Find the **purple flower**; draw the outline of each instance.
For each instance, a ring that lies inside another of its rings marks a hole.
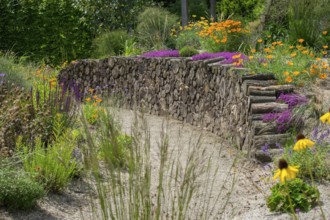
[[[179,51],[177,50],[161,50],[157,51],[152,51],[145,53],[140,56],[144,57],[179,57]]]
[[[262,117],[263,122],[268,122],[276,120],[278,117],[278,113],[266,113],[268,114],[264,114]]]
[[[269,148],[270,146],[267,142],[262,148],[262,150],[263,152],[268,154],[269,152]]]
[[[282,101],[287,104],[288,104],[289,108],[292,108],[298,105],[306,104],[308,101],[306,97],[301,95],[295,94],[281,94],[277,99],[277,101]]]
[[[278,118],[277,116],[276,123],[279,124],[284,124],[289,123],[292,118],[292,113],[290,109],[289,109],[287,110],[286,110],[280,113],[278,113]]]
[[[6,74],[4,73],[0,73],[0,77],[4,77]]]

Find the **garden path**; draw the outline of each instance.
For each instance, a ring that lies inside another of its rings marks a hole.
[[[199,128],[174,120],[163,117],[148,115],[144,115],[150,131],[151,155],[153,178],[154,186],[158,178],[156,174],[159,166],[159,151],[158,146],[161,139],[161,135],[164,126],[169,138],[169,147],[174,153],[178,152],[183,166],[191,148],[198,140],[201,135],[201,149],[206,149],[205,154],[200,154],[202,160],[206,160],[211,157],[211,170],[215,171],[218,167],[217,173],[211,178],[215,178],[213,190],[209,196],[203,198],[211,204],[217,202],[209,219],[235,219],[239,220],[244,219],[254,220],[277,219],[291,219],[287,214],[274,214],[269,212],[265,204],[265,196],[269,194],[269,189],[273,183],[272,176],[272,169],[266,166],[262,167],[244,158],[241,152],[237,150],[226,141],[211,133]],[[50,220],[61,219],[65,220],[88,219],[95,219],[92,215],[92,210],[90,207],[90,191],[87,183],[81,180],[76,180],[63,194],[57,195],[51,195],[42,201],[36,209],[28,212],[16,212],[12,213],[0,208],[0,220],[11,220],[16,219],[25,220]],[[116,111],[121,122],[123,131],[130,134],[134,118],[134,111],[120,109],[120,111]],[[319,186],[323,203],[323,207],[327,217],[330,217],[330,183]],[[307,213],[299,213],[300,219],[320,219],[320,213],[318,208]],[[211,189],[210,184],[211,180],[202,174],[199,179],[202,189],[206,188]],[[193,197],[193,204],[199,204],[201,197]],[[191,211],[190,219],[197,219]],[[196,211],[200,206],[190,208]],[[92,199],[96,199],[95,194]]]

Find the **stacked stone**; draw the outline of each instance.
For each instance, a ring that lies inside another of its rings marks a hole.
[[[268,124],[264,124],[261,120],[261,115],[269,112],[286,110],[287,106],[283,104],[275,103],[276,94],[281,91],[291,90],[292,86],[285,85],[277,86],[273,75],[269,74],[252,75],[238,73],[243,69],[234,69],[231,65],[219,64],[220,58],[201,61],[194,61],[183,58],[172,58],[112,57],[104,60],[84,60],[71,64],[60,72],[58,77],[60,81],[68,81],[73,80],[80,85],[86,92],[89,88],[98,89],[104,92],[113,93],[121,97],[124,107],[131,109],[135,106],[142,108],[148,113],[156,115],[168,115],[174,118],[196,126],[202,127],[222,137],[230,139],[235,146],[253,157],[256,155],[258,159],[264,160],[264,156],[260,156],[261,146],[269,140],[271,145],[279,140],[284,140],[284,135],[276,133],[276,129]]]

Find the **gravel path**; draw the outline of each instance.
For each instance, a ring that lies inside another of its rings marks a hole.
[[[207,189],[210,194],[206,197],[202,197],[198,194],[192,198],[192,205],[188,214],[191,219],[198,219],[194,214],[195,210],[201,208],[200,204],[204,203],[200,200],[210,201],[211,206],[209,219],[247,219],[251,220],[280,219],[290,219],[290,216],[286,214],[278,214],[270,213],[265,204],[265,197],[270,192],[269,189],[273,184],[271,168],[266,167],[262,167],[245,159],[241,152],[238,151],[224,140],[211,133],[205,131],[201,128],[197,128],[178,121],[150,115],[145,116],[150,132],[151,154],[153,181],[157,182],[157,172],[159,168],[159,144],[164,126],[169,139],[169,147],[174,156],[178,154],[183,167],[191,149],[200,140],[200,150],[206,149],[206,151],[201,151],[200,155],[206,163],[210,157],[210,170],[216,173],[209,178],[210,176],[203,174],[198,178],[203,190]],[[96,200],[95,194],[91,196],[89,184],[81,180],[75,180],[68,189],[62,195],[51,195],[41,201],[38,207],[31,211],[27,212],[9,212],[0,208],[0,219],[6,220],[13,219],[49,220],[62,219],[68,220],[83,219],[94,219],[90,205],[90,199]],[[132,125],[134,120],[134,112],[129,110],[121,110],[118,113],[124,132],[130,134]],[[321,193],[321,198],[326,216],[330,219],[330,183],[318,186]],[[300,219],[320,219],[320,212],[317,208],[307,213],[298,214]],[[210,185],[214,178],[214,183],[212,191]]]

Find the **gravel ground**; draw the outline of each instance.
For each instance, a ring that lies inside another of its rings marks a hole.
[[[158,145],[163,128],[164,122],[169,139],[169,145],[172,152],[179,152],[183,167],[192,145],[197,143],[201,134],[201,145],[202,149],[208,149],[200,156],[205,157],[205,162],[211,157],[211,171],[218,171],[212,177],[214,180],[214,186],[207,197],[194,196],[192,199],[192,204],[199,204],[209,200],[213,208],[210,212],[209,219],[235,219],[239,220],[244,219],[254,220],[279,219],[290,219],[290,216],[286,214],[278,214],[270,213],[265,204],[265,197],[270,193],[269,188],[275,183],[272,179],[272,172],[271,168],[258,165],[244,158],[244,155],[222,139],[211,133],[205,131],[201,128],[194,127],[175,120],[171,120],[161,117],[145,115],[150,130],[151,156],[153,177],[152,181],[157,183],[157,179],[156,174],[159,168],[159,150]],[[25,212],[10,212],[4,209],[0,209],[0,220],[6,220],[17,219],[46,220],[65,219],[63,220],[88,219],[99,219],[92,215],[91,200],[96,201],[96,196],[92,189],[93,183],[88,183],[86,177],[74,181],[66,191],[61,194],[52,194],[39,203],[35,209]],[[322,208],[330,220],[330,184],[326,183],[318,186],[321,193]],[[118,115],[122,123],[123,131],[129,134],[134,120],[134,112],[129,110],[119,110]],[[316,208],[307,213],[299,213],[299,219],[321,219],[319,208]],[[200,175],[199,180],[201,185],[207,187],[212,180],[208,179],[206,175]],[[189,214],[190,219],[199,219],[193,214],[201,206],[191,206],[189,210]]]

